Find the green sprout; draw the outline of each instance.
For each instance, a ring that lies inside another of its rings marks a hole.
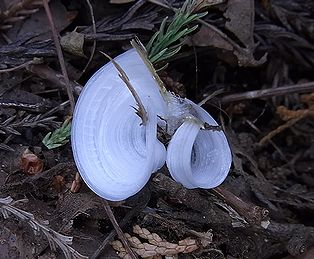
[[[160,29],[155,33],[147,44],[146,49],[148,54],[148,58],[154,66],[161,61],[164,61],[170,58],[179,52],[183,44],[182,41],[178,43],[176,42],[197,29],[198,25],[194,25],[193,27],[188,27],[192,22],[205,16],[207,12],[192,14],[196,7],[196,4],[194,0],[186,0],[181,8],[177,10],[173,19],[167,27],[166,25],[168,18],[167,16],[161,24]]]
[[[71,134],[71,118],[69,118],[65,120],[61,127],[57,129],[53,132],[49,132],[44,138],[42,141],[43,144],[49,149],[53,149],[64,145],[69,142],[69,138]]]

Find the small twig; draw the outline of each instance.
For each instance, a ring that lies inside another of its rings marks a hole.
[[[7,108],[12,108],[17,109],[34,112],[38,112],[38,113],[47,111],[50,107],[51,109],[51,103],[49,100],[43,99],[43,101],[36,103],[31,104],[31,103],[18,102],[11,100],[0,98],[0,107]]]
[[[46,65],[37,65],[31,64],[26,67],[27,70],[40,77],[43,79],[48,80],[53,83],[53,85],[57,86],[63,90],[63,91],[66,90],[66,85],[64,77],[62,75]],[[75,82],[71,81],[70,80],[70,85],[73,92],[78,97],[83,87],[79,84]]]
[[[242,93],[237,94],[233,94],[225,96],[218,100],[222,103],[228,103],[238,101],[255,99],[260,98],[268,98],[276,96],[291,94],[296,93],[302,93],[313,92],[314,90],[314,82],[307,82],[309,83],[297,84],[288,86],[284,86],[276,88],[272,88],[260,90],[250,91]]]
[[[89,59],[82,72],[81,71],[80,79],[84,73],[85,73],[93,58],[95,53],[96,47],[96,38],[93,39],[93,44],[91,52]],[[93,34],[96,35],[97,33],[96,29],[96,25],[95,21],[93,8],[89,0],[85,0],[89,8],[90,12],[91,20],[92,20],[92,24]]]
[[[59,39],[54,23],[50,8],[48,2],[48,0],[43,0],[43,2],[46,14],[52,31],[54,43],[56,48],[57,53],[61,69],[65,82],[67,92],[70,103],[71,109],[71,115],[73,114],[75,103],[73,95],[70,84],[70,81],[67,72],[61,47]]]
[[[103,204],[106,212],[112,224],[124,246],[128,253],[132,259],[138,259],[138,257],[132,250],[123,232],[118,224],[112,211],[107,201],[108,200],[103,199]]]
[[[213,93],[209,95],[200,102],[197,104],[200,106],[202,106],[210,100],[216,96],[224,92],[224,89],[219,89],[213,92]]]
[[[206,121],[204,124],[204,130],[217,131],[222,131],[222,127],[221,126],[211,125],[209,125]]]
[[[287,158],[286,157],[279,147],[270,139],[268,141],[277,151],[280,155],[284,161],[288,162]],[[256,127],[256,125],[252,122],[248,120],[245,120],[247,124],[255,130],[258,134],[262,134],[262,133],[258,127]]]
[[[42,63],[42,59],[40,58],[33,58],[35,59],[26,62],[22,64],[15,67],[0,70],[0,73],[4,73],[11,72],[25,68],[30,65],[34,64],[38,64]]]
[[[229,191],[224,188],[224,187],[220,186],[210,190],[212,192],[222,199],[229,205],[233,208],[251,224],[254,225],[261,226],[262,222],[267,220],[268,214],[268,210],[265,209],[253,204],[244,201]]]
[[[148,120],[147,115],[147,113],[143,104],[139,96],[131,84],[127,75],[119,64],[113,59],[110,56],[103,52],[100,52],[104,55],[110,60],[118,71],[119,72],[119,76],[123,81],[126,85],[129,90],[137,103],[138,107],[138,114],[141,118],[142,120],[142,124],[145,126]]]
[[[109,243],[109,242],[113,240],[113,239],[117,233],[115,229],[113,229],[107,236],[103,241],[102,244],[101,244],[90,258],[91,259],[95,259],[102,253],[105,248]],[[129,211],[127,213],[124,217],[119,223],[119,226],[122,228],[140,211],[144,208],[142,207],[144,206],[148,203],[146,202],[145,201],[144,205],[140,204],[140,205],[135,207]]]
[[[262,145],[266,143],[264,142],[270,141],[272,138],[286,129],[291,127],[292,126],[300,120],[306,117],[307,115],[308,114],[304,114],[299,117],[292,119],[288,121],[284,124],[280,126],[274,130],[270,132],[259,141],[259,145]]]

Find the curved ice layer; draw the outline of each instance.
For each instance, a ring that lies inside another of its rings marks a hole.
[[[122,200],[135,194],[147,183],[151,174],[164,164],[166,153],[165,148],[157,139],[157,115],[162,117],[165,115],[166,107],[161,95],[157,84],[150,72],[136,51],[132,49],[114,59],[126,73],[133,87],[140,97],[148,114],[148,121],[145,126],[141,125],[141,120],[136,114],[134,109],[136,105],[135,100],[126,86],[119,76],[116,67],[110,62],[98,70],[86,84],[76,104],[72,126],[72,145],[75,162],[84,181],[97,195],[109,200]]]

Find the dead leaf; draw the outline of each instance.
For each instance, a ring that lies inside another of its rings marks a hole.
[[[254,16],[255,12],[254,5],[254,1],[252,0],[245,1],[239,0],[229,0],[227,5],[227,9],[224,15],[228,20],[225,25],[228,30],[234,33],[241,42],[249,49],[254,50],[253,32],[254,28]]]
[[[223,49],[232,51],[233,49],[232,45],[229,43],[215,31],[211,30],[207,27],[203,25],[197,33],[191,37],[192,42],[194,46],[204,47],[207,46],[212,46]]]
[[[86,57],[85,56],[83,52],[84,40],[84,35],[80,33],[74,31],[72,32],[71,32],[62,37],[61,38],[60,43],[63,49],[68,52],[74,55],[82,57]]]
[[[198,33],[192,36],[190,42],[195,46],[211,46],[232,52],[237,57],[239,66],[257,66],[263,64],[266,60],[266,53],[260,60],[256,60],[253,55],[255,49],[255,45],[253,37],[254,25],[254,14],[255,12],[253,0],[246,1],[236,0],[229,0],[224,15],[227,19],[227,21],[225,25],[226,29],[233,33],[244,46],[243,48],[224,33],[214,26],[202,20],[202,26]]]
[[[262,57],[258,61],[254,58],[252,49],[246,48],[241,47],[227,36],[227,35],[218,29],[214,26],[203,21],[202,23],[203,25],[197,33],[190,37],[190,39],[187,43],[191,45],[198,46],[210,46],[229,51],[233,53],[237,58],[239,66],[258,66],[264,63],[266,60],[267,53]]]
[[[29,18],[21,22],[14,24],[13,28],[7,31],[7,36],[14,42],[17,40],[28,39],[28,42],[34,42],[40,40],[45,40],[51,38],[51,31],[46,14],[44,8],[40,8],[37,12],[29,16]],[[49,5],[51,10],[57,31],[59,32],[66,28],[73,20],[76,16],[77,12],[67,11],[66,7],[63,5],[61,0],[50,1]]]
[[[36,175],[42,172],[43,171],[44,163],[41,159],[40,159],[33,153],[28,149],[26,149],[23,153],[21,157],[21,162],[20,166],[21,170],[29,175]]]

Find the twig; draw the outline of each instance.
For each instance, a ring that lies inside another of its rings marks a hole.
[[[125,236],[117,222],[113,213],[107,201],[108,200],[103,199],[103,204],[106,212],[110,220],[118,235],[128,253],[132,259],[138,259],[138,257],[132,250]]]
[[[213,92],[213,93],[209,95],[200,102],[197,104],[200,106],[202,106],[210,100],[216,96],[224,92],[224,90],[223,89],[219,89]]]
[[[268,214],[269,213],[267,209],[262,208],[258,206],[244,201],[223,187],[220,186],[210,190],[212,192],[225,201],[226,203],[232,207],[251,224],[254,225],[261,226],[263,222],[267,220]]]
[[[109,243],[109,242],[113,240],[113,239],[117,233],[115,229],[113,229],[107,236],[102,243],[97,249],[94,253],[90,258],[91,259],[95,259],[102,253],[105,248]],[[128,212],[124,217],[119,223],[119,226],[122,228],[130,221],[132,217],[134,217],[141,209],[142,211],[143,205],[141,204],[138,206],[137,206]],[[145,201],[145,205],[147,204]]]
[[[259,141],[259,145],[261,145],[265,144],[265,142],[269,141],[275,136],[280,133],[284,130],[291,127],[292,126],[300,120],[306,117],[307,115],[308,114],[304,114],[299,117],[292,119],[288,121],[284,124],[280,126],[274,130],[270,132]]]
[[[79,192],[80,189],[82,185],[82,179],[79,173],[77,172],[76,172],[74,180],[73,179],[72,184],[70,190],[72,193],[76,193]]]
[[[18,102],[1,98],[0,99],[0,107],[9,108],[19,109],[34,112],[44,112],[51,108],[51,103],[49,100],[45,99],[44,98],[41,102],[30,104],[31,103]]]
[[[4,73],[11,72],[25,68],[30,65],[34,64],[38,64],[42,63],[42,59],[40,58],[33,58],[35,59],[26,62],[22,64],[15,67],[0,70],[0,73]]]
[[[288,161],[286,157],[280,148],[270,139],[268,139],[268,141],[277,151],[280,155],[283,160],[287,162],[288,162]],[[258,127],[256,127],[256,125],[252,122],[248,120],[245,120],[247,124],[255,130],[258,134],[262,134],[262,133]]]
[[[93,44],[91,52],[89,59],[82,72],[81,71],[80,79],[84,73],[85,73],[93,58],[95,53],[96,47],[96,38],[93,39]],[[92,24],[93,34],[95,35],[97,34],[95,21],[93,8],[89,0],[85,0],[89,8],[90,12],[91,20],[92,20]]]
[[[48,0],[43,0],[43,2],[46,14],[52,31],[54,43],[56,48],[57,53],[61,69],[65,82],[67,92],[70,103],[71,109],[71,115],[73,114],[75,103],[73,95],[70,84],[70,82],[65,65],[64,59],[59,39],[54,23],[50,9],[48,2]]]
[[[242,93],[225,96],[220,99],[219,99],[221,103],[228,103],[238,101],[255,99],[260,98],[266,98],[283,95],[295,93],[305,93],[314,91],[314,82],[307,82],[309,83],[297,84],[288,86],[284,86],[276,88],[272,88],[260,90],[250,91]]]
[[[34,74],[35,74],[43,79],[51,81],[54,85],[60,87],[63,91],[66,90],[66,85],[64,77],[59,73],[49,67],[50,66],[44,65],[37,65],[31,64],[26,67],[26,69]],[[70,80],[70,85],[73,92],[78,97],[83,87],[79,84],[75,82],[71,81]]]

